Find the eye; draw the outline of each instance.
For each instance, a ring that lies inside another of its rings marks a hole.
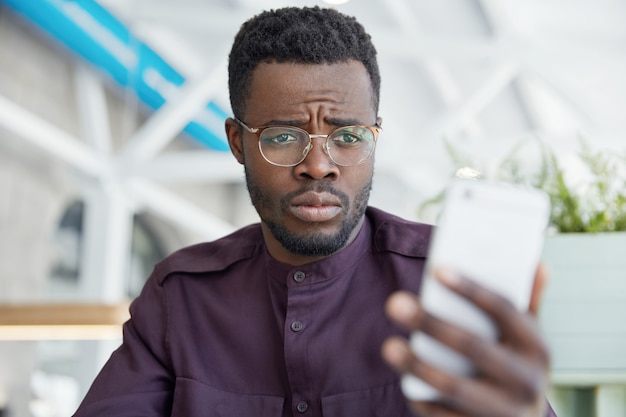
[[[364,140],[362,134],[361,129],[349,128],[341,129],[335,132],[332,136],[332,140],[333,144],[340,146],[346,147],[350,147],[357,146]]]
[[[261,140],[263,144],[272,145],[285,145],[295,143],[297,143],[299,140],[298,136],[294,132],[284,129],[271,128],[264,130],[261,136]]]

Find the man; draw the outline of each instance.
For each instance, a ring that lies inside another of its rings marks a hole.
[[[375,144],[382,125],[378,112],[380,82],[375,49],[360,23],[333,10],[314,8],[286,8],[260,14],[244,24],[234,40],[229,63],[229,86],[234,117],[226,121],[226,131],[233,155],[244,167],[249,194],[261,220],[220,240],[183,249],[158,264],[143,291],[131,307],[131,320],[125,324],[123,345],[111,356],[75,416],[413,416],[552,416],[545,406],[548,364],[547,349],[531,317],[517,312],[509,303],[449,271],[440,273],[441,281],[478,305],[494,318],[503,335],[499,345],[480,340],[422,312],[414,295],[419,292],[431,227],[406,221],[367,206],[373,175]],[[418,330],[425,332],[465,354],[477,365],[478,376],[466,378],[445,374],[416,358],[407,347],[407,333]],[[439,390],[443,398],[436,402],[407,402],[398,383],[402,373],[412,373]]]

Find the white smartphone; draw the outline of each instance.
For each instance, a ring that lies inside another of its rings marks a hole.
[[[489,317],[472,303],[447,289],[432,276],[433,269],[439,266],[449,268],[470,278],[489,289],[505,296],[521,311],[528,309],[534,276],[540,257],[549,218],[550,206],[549,199],[544,192],[528,187],[477,180],[456,180],[447,188],[442,212],[431,243],[421,295],[422,306],[432,314],[491,340],[498,339],[497,330]],[[417,357],[447,372],[458,374],[471,375],[474,371],[472,364],[462,355],[422,333],[417,332],[411,336],[411,345]],[[438,392],[426,383],[407,374],[402,380],[402,388],[405,395],[412,400],[432,400],[438,398]]]

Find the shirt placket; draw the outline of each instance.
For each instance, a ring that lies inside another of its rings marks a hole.
[[[312,324],[309,303],[310,275],[304,269],[297,269],[289,272],[289,281],[287,295],[287,308],[284,327],[284,345],[286,366],[292,397],[292,411],[294,416],[314,416],[314,409],[313,389],[307,352],[309,344],[309,329]]]

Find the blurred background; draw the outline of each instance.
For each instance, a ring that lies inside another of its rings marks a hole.
[[[413,220],[435,222],[432,213],[419,211],[421,205],[438,194],[457,169],[469,166],[486,176],[524,146],[548,146],[565,165],[579,152],[581,139],[593,148],[623,153],[626,147],[626,2],[622,0],[354,0],[337,5],[301,0],[0,0],[0,305],[0,415],[46,417],[71,415],[100,367],[120,341],[119,324],[126,318],[127,302],[137,295],[156,261],[184,245],[215,239],[257,219],[245,189],[243,171],[228,151],[222,122],[230,115],[225,61],[233,38],[242,22],[264,9],[293,5],[325,5],[355,16],[368,29],[378,50],[382,77],[381,107],[384,131],[378,143],[372,205]],[[621,413],[605,417],[626,416],[625,372],[617,374],[608,391],[599,391],[594,381],[555,380],[551,399],[562,417],[598,415],[598,393]],[[538,164],[537,153],[520,152],[524,164]]]

